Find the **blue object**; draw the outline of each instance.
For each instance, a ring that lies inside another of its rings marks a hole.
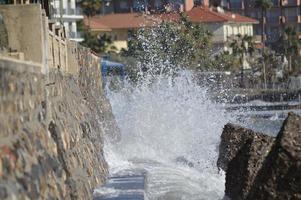
[[[116,62],[107,60],[106,58],[102,58],[101,61],[101,66],[102,76],[104,77],[109,75],[108,73],[113,70],[117,70],[122,79],[124,78],[125,74],[125,65],[121,63]]]

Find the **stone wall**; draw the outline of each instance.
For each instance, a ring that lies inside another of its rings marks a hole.
[[[96,185],[104,183],[107,172],[107,165],[103,156],[103,138],[105,134],[113,138],[117,138],[119,130],[115,123],[110,106],[102,93],[99,67],[96,65],[88,67],[80,66],[78,75],[63,74],[58,70],[53,70],[46,76],[38,70],[41,66],[0,57],[0,182],[0,199],[91,199],[93,189]]]

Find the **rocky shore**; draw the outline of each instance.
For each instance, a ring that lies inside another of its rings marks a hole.
[[[290,112],[283,124],[281,129],[276,138],[260,133],[256,133],[251,130],[231,124],[227,124],[224,128],[221,138],[221,142],[219,148],[219,156],[217,164],[218,168],[226,171],[226,178],[225,193],[227,197],[233,200],[251,200],[288,199],[301,199],[301,117]]]
[[[104,183],[108,171],[106,162],[103,155],[103,148],[104,138],[106,134],[113,139],[118,137],[119,131],[112,114],[110,105],[103,94],[100,73],[98,67],[81,67],[78,75],[63,74],[58,70],[53,70],[47,75],[40,73],[40,67],[33,64],[6,59],[0,59],[0,181],[0,199],[92,199],[93,189],[98,185]]]

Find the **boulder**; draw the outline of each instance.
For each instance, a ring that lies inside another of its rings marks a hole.
[[[273,144],[274,138],[266,135],[259,134],[253,133],[255,137],[247,139],[234,158],[229,162],[228,167],[226,173],[226,177],[225,194],[232,199],[235,200],[245,199],[252,186],[257,173],[261,167],[263,162],[271,148]]]
[[[219,147],[219,155],[217,163],[217,167],[222,170],[227,171],[228,165],[229,162],[233,159],[246,143],[249,139],[253,140],[255,138],[260,138],[258,139],[264,138],[267,140],[269,139],[266,139],[271,137],[265,135],[261,133],[257,133],[249,129],[244,128],[240,126],[229,123],[224,126],[223,132],[221,136],[221,141]]]
[[[301,199],[301,117],[293,113],[289,113],[280,131],[272,148],[259,171],[251,189],[246,199],[251,200],[288,199]]]

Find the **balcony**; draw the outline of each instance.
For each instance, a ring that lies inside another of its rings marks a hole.
[[[69,32],[69,36],[70,40],[78,41],[79,42],[83,41],[83,37],[82,33],[78,32]]]
[[[84,35],[80,32],[69,32],[69,37],[72,38],[82,38],[83,36]]]
[[[287,2],[286,6],[299,6],[300,4],[300,0],[286,0]]]
[[[294,16],[286,16],[285,19],[286,17],[286,22],[291,23],[297,23],[298,21],[298,16],[296,15]]]
[[[243,9],[242,2],[231,2],[231,3],[230,6],[231,4],[231,9]]]
[[[267,22],[271,24],[271,23],[278,24],[279,22],[279,16],[272,16],[267,18]]]
[[[272,0],[273,6],[279,6],[279,0],[274,0]],[[282,0],[280,0],[280,1],[284,1]]]

